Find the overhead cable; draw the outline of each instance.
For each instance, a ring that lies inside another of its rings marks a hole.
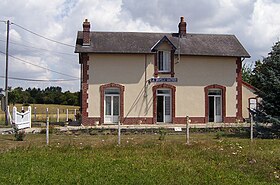
[[[32,31],[24,27],[13,22],[12,24],[30,33],[42,38],[52,42],[60,44],[65,46],[72,47],[72,48],[76,46],[74,46],[69,44],[64,43],[51,39],[39,34]]]
[[[48,80],[40,79],[31,79],[27,78],[11,77],[7,77],[10,79],[24,81],[40,82],[60,82],[71,81],[75,81],[80,79],[52,79]],[[4,76],[0,75],[0,78],[5,78]]]
[[[45,67],[35,64],[32,63],[17,57],[13,56],[14,55],[9,55],[9,57],[13,58],[24,63],[25,63],[38,67],[52,72],[62,75],[67,76],[73,78],[75,78],[80,79],[74,76],[69,75],[64,73],[59,72]],[[4,54],[4,55],[7,53],[0,51],[0,53]]]

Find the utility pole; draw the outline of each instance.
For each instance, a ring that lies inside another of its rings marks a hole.
[[[10,22],[11,21],[7,20],[7,35],[6,40],[7,38],[6,43],[6,68],[5,83],[5,99],[6,109],[5,114],[6,112],[5,120],[5,124],[8,125],[9,120],[8,99],[8,61],[9,53],[8,55],[9,51],[9,36]]]

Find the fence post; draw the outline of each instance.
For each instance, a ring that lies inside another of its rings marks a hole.
[[[120,123],[120,119],[119,117],[118,124],[118,145],[122,144],[121,143],[121,132]]]
[[[57,122],[59,122],[59,108],[57,108]]]
[[[186,144],[189,145],[190,144],[189,141],[190,137],[189,139],[189,116],[186,116]]]
[[[46,118],[48,118],[48,108],[46,108]]]
[[[75,108],[74,111],[74,121],[76,121],[76,113],[77,113]]]
[[[48,107],[47,109],[47,117],[46,130],[46,144],[49,145],[49,120],[48,111]]]
[[[67,123],[69,119],[68,116],[68,109],[66,109],[66,121]]]
[[[253,115],[254,114],[250,113],[250,138],[252,143],[253,139],[253,127],[254,123],[253,119]]]
[[[37,121],[36,116],[36,107],[34,107],[34,117],[35,123]]]

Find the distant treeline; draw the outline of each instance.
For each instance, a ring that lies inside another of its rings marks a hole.
[[[8,97],[10,105],[11,104],[21,103],[22,104],[55,104],[70,105],[74,105],[79,106],[80,102],[79,101],[79,96],[80,92],[75,92],[73,93],[69,91],[63,92],[61,87],[55,87],[51,86],[44,89],[36,88],[29,88],[25,90],[24,91],[22,87],[19,87],[15,88],[10,91]]]

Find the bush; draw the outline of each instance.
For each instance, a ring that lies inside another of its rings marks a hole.
[[[26,135],[24,130],[21,130],[15,129],[15,137],[16,141],[23,141],[23,140]]]
[[[167,130],[166,129],[161,127],[160,129],[159,127],[159,131],[160,137],[159,135],[159,140],[165,140],[165,137],[167,133]]]

